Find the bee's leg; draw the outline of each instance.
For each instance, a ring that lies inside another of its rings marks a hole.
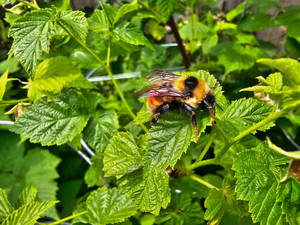
[[[168,111],[170,107],[169,103],[165,103],[163,104],[156,109],[153,114],[151,119],[150,126],[153,126],[157,121],[160,117]]]
[[[191,118],[192,126],[194,130],[196,138],[196,142],[198,142],[198,138],[200,138],[198,136],[197,123],[195,110],[194,112],[193,110]]]
[[[195,109],[190,106],[191,105],[185,104],[184,105],[185,111],[191,116],[191,120],[193,129],[195,133],[196,138],[196,142],[198,142],[198,136],[197,125],[196,114]]]

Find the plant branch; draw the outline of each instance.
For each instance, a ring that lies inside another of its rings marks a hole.
[[[269,148],[270,148],[276,152],[287,157],[291,159],[300,160],[300,151],[294,151],[288,152],[279,147],[272,143],[269,137],[266,138]]]
[[[217,165],[220,163],[215,159],[206,159],[208,160],[197,161],[193,163],[193,164],[188,167],[188,170],[192,170],[199,167],[209,165]]]
[[[111,46],[111,41],[110,38],[108,42],[107,55],[106,65],[109,69],[110,67],[110,60]]]
[[[219,190],[218,188],[206,181],[200,178],[199,176],[195,175],[191,175],[190,178],[198,182],[199,183],[200,183],[207,187],[211,189],[214,189]]]
[[[109,62],[107,67],[104,62],[92,51],[89,47],[70,32],[68,28],[58,20],[58,24],[81,46],[88,52],[104,67],[112,81],[113,85],[114,83],[115,88],[121,99],[131,117],[135,120],[136,116],[132,111],[125,98],[121,90],[120,89],[118,84],[114,78],[109,65]],[[144,124],[143,124],[138,121],[139,124],[142,129],[146,132],[148,132],[148,130],[145,126]],[[109,61],[109,58],[110,54],[107,54]],[[109,51],[110,53],[110,49],[109,47]]]
[[[168,21],[167,23],[171,28],[177,43],[183,59],[185,68],[188,69],[189,69],[190,65],[189,57],[187,53],[183,44],[183,42],[180,36],[175,23],[173,16],[171,16]]]
[[[55,225],[60,224],[64,222],[75,218],[79,216],[83,215],[87,213],[87,211],[84,211],[70,216],[69,217],[65,217],[65,218],[59,220],[52,223],[47,224],[49,225]],[[41,224],[45,224],[43,223],[38,223]]]

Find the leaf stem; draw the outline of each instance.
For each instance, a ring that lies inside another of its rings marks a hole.
[[[188,170],[192,170],[199,167],[209,165],[219,164],[216,159],[206,159],[208,160],[197,161],[193,163],[193,164],[188,167]]]
[[[112,81],[113,85],[114,83],[115,88],[121,99],[131,117],[135,120],[136,116],[132,111],[125,98],[121,90],[120,89],[118,84],[114,78],[110,68],[109,62],[108,61],[108,66],[106,66],[104,62],[92,51],[89,47],[70,32],[68,28],[58,20],[58,24],[81,46],[88,52],[104,67]],[[146,132],[148,132],[148,130],[144,124],[143,124],[138,121],[139,124],[142,129]],[[110,54],[107,54],[107,60],[110,61],[109,60]],[[109,53],[110,51],[110,46],[109,48]]]
[[[272,143],[269,137],[266,138],[269,148],[270,148],[276,152],[287,157],[291,159],[300,160],[300,151],[296,151],[288,152],[279,147]]]
[[[0,106],[5,105],[11,105],[16,104],[22,102],[29,101],[29,98],[24,98],[22,99],[8,100],[4,100],[0,101]]]
[[[87,213],[87,211],[84,211],[70,216],[69,217],[65,217],[65,218],[59,220],[52,223],[47,224],[49,225],[55,225],[60,224],[64,222],[75,218],[82,215]],[[45,224],[43,223],[38,223],[41,224]]]
[[[107,54],[107,58],[106,65],[109,69],[110,67],[110,60],[111,46],[111,39],[109,39],[108,43]]]
[[[214,129],[210,135],[209,139],[206,144],[203,150],[199,156],[197,157],[196,162],[201,161],[204,157],[208,151],[210,147],[213,142],[215,137],[216,137],[216,133]]]
[[[199,177],[200,176],[195,175],[191,175],[190,178],[198,182],[199,183],[200,183],[207,187],[211,189],[214,189],[219,190],[218,188],[206,181]]]

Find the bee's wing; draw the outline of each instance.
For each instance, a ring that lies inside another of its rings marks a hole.
[[[150,87],[147,87],[142,90],[136,94],[142,97],[160,97],[164,96],[177,97],[186,97],[186,93],[175,89],[169,86],[154,86]]]
[[[147,78],[152,84],[164,82],[170,82],[178,78],[180,76],[173,73],[167,71],[161,70],[153,70],[147,74]]]

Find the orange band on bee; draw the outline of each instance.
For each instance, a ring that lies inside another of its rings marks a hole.
[[[147,105],[148,109],[152,110],[152,111],[154,110],[159,106],[165,102],[163,101],[162,97],[148,97],[147,100]]]

